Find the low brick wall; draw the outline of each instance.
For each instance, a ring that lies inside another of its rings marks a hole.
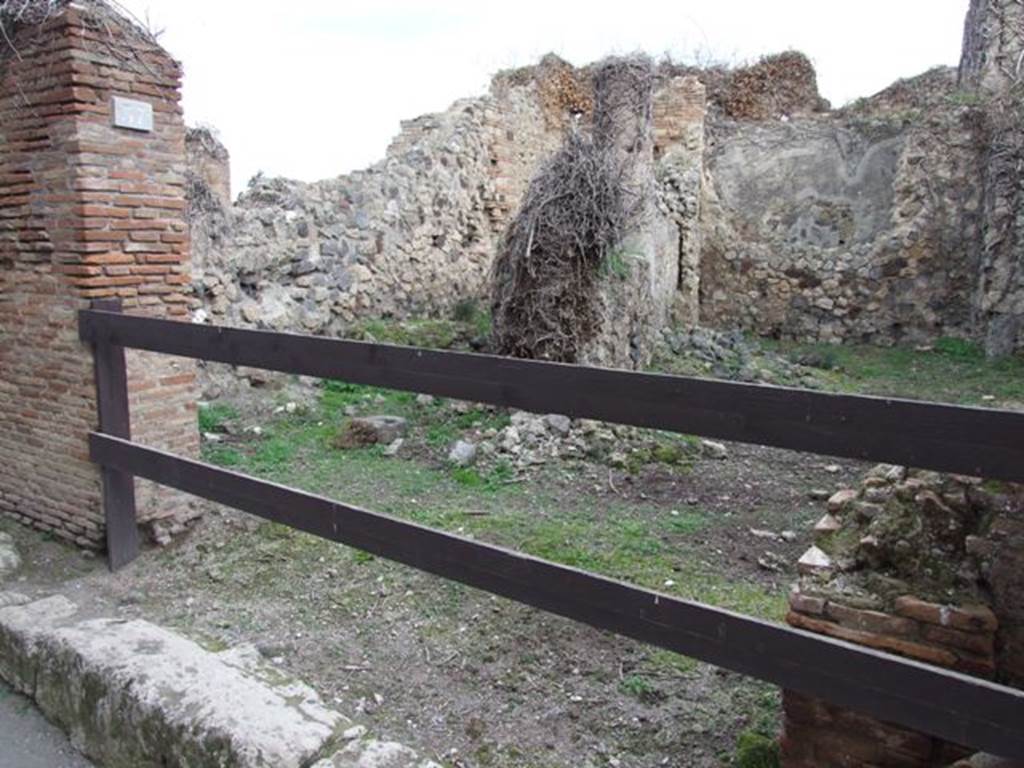
[[[787,621],[791,626],[1011,686],[1022,685],[1020,630],[1024,609],[1020,586],[1024,567],[1024,490],[1016,486],[880,464],[868,473],[859,487],[837,491],[828,501],[828,510],[815,527],[816,546],[800,559],[801,579],[791,592]],[[942,768],[971,755],[964,747],[871,718],[791,691],[784,691],[783,765],[787,768]]]
[[[898,598],[892,612],[859,608],[855,600],[806,594],[798,585],[791,594],[787,622],[792,626],[977,676],[991,677],[995,670],[994,646],[998,621],[989,607],[980,605],[958,606],[942,605],[907,596]],[[849,768],[853,766],[884,768],[930,768],[947,765],[970,752],[932,737],[875,720],[861,714],[786,690],[783,699],[784,710],[783,763],[786,768]]]
[[[144,33],[102,6],[70,6],[41,25],[18,28],[12,43],[17,55],[8,51],[0,61],[0,470],[0,512],[84,546],[102,547],[104,532],[99,471],[88,461],[86,435],[98,423],[91,351],[77,340],[77,312],[95,298],[120,298],[127,311],[186,320],[190,290],[188,229],[184,211],[184,127],[179,103],[181,74],[178,65]],[[131,353],[129,363],[134,437],[146,443],[194,456],[199,449],[195,425],[195,366],[190,362]],[[183,496],[140,483],[139,514],[159,538],[181,527],[192,514]],[[142,100],[153,108],[153,129],[149,132],[113,127],[113,96]]]

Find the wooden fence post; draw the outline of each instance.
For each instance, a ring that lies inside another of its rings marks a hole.
[[[116,571],[133,561],[139,554],[139,537],[137,525],[134,475],[105,466],[101,468],[109,569]],[[126,365],[124,347],[103,340],[94,344],[94,361],[99,419],[99,432],[128,440],[130,439],[130,421]],[[112,312],[122,312],[120,299],[93,301],[92,309]]]

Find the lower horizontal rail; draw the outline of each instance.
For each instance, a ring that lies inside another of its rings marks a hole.
[[[144,478],[547,611],[841,705],[966,746],[1007,757],[1024,758],[1024,692],[847,643],[681,599],[384,515],[99,433],[90,434],[91,459],[96,463]]]

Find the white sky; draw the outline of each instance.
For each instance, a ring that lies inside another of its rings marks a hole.
[[[446,108],[455,99],[485,92],[490,75],[499,69],[533,63],[544,53],[552,50],[575,64],[584,64],[608,54],[643,50],[656,56],[668,52],[681,60],[708,53],[719,59],[741,61],[789,48],[801,49],[815,61],[822,93],[836,105],[877,92],[899,77],[913,76],[937,64],[957,64],[967,0],[648,0],[569,2],[458,0],[378,0],[358,3],[337,0],[120,0],[121,5],[165,32],[160,40],[185,66],[184,104],[187,122],[216,126],[232,156],[233,187],[236,194],[257,171],[307,180],[325,179],[379,160],[402,120]]]

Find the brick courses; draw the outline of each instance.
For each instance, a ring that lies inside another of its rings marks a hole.
[[[180,68],[166,53],[128,23],[101,6],[70,6],[41,26],[20,28],[14,40],[18,55],[6,52],[0,61],[0,512],[83,546],[101,548],[104,535],[99,474],[87,457],[86,436],[97,420],[91,352],[77,340],[77,310],[97,298],[121,298],[126,311],[182,319],[188,319],[189,241],[184,211],[184,127],[180,105]],[[197,452],[194,363],[129,352],[134,438],[190,456]],[[160,536],[177,529],[193,514],[182,496],[140,482],[138,492],[140,519]],[[147,133],[112,127],[112,96],[141,99],[153,105],[154,131]]]

